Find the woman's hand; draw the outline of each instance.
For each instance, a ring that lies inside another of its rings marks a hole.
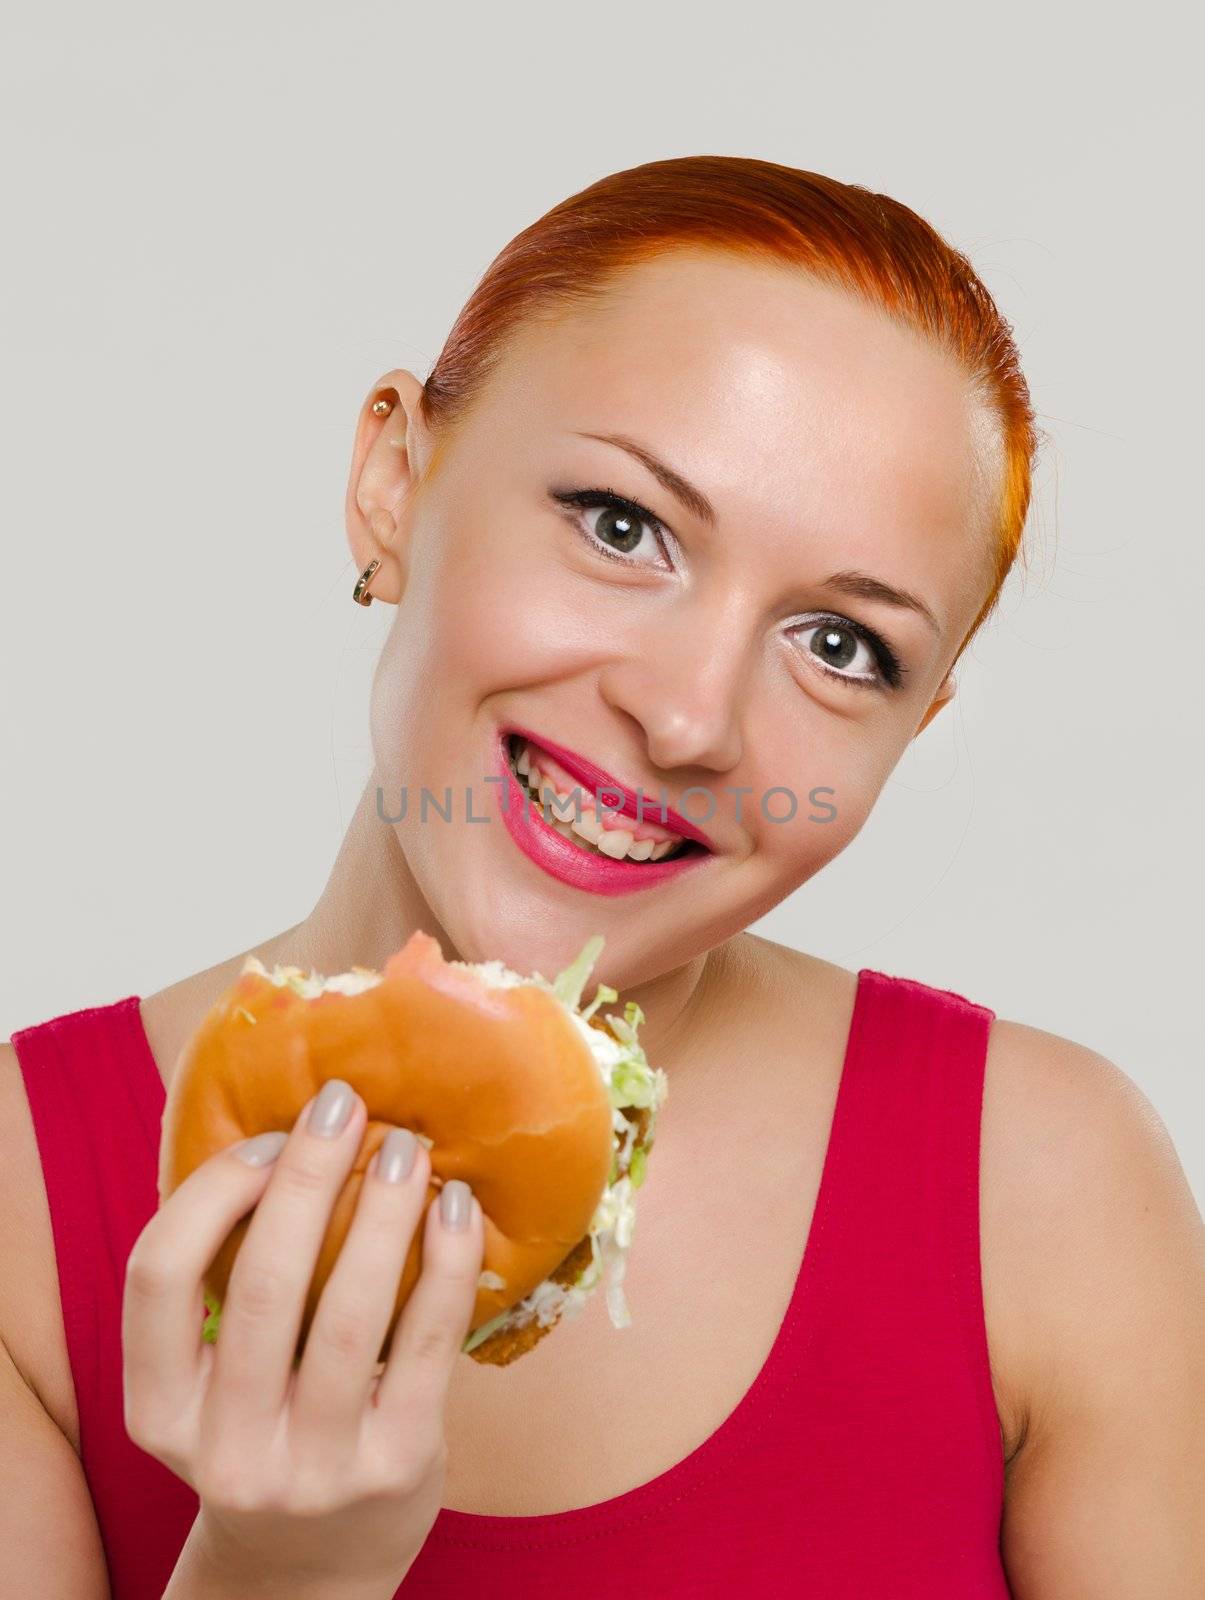
[[[202,1501],[194,1531],[209,1566],[236,1585],[295,1584],[297,1592],[392,1595],[417,1555],[439,1511],[446,1462],[443,1411],[451,1371],[469,1327],[484,1252],[480,1205],[460,1180],[448,1181],[426,1215],[420,1277],[402,1312],[379,1380],[377,1368],[398,1285],[428,1189],[430,1158],[420,1140],[393,1129],[366,1174],[351,1227],[321,1296],[296,1371],[293,1362],[307,1293],[332,1208],[364,1135],[366,1105],[348,1086],[335,1078],[304,1108],[291,1133],[266,1133],[212,1156],[189,1175],[145,1226],[128,1259],[123,1304],[124,1416],[129,1437],[191,1485]],[[237,1222],[255,1208],[232,1269],[216,1346],[202,1342],[203,1273]],[[397,1182],[382,1177],[392,1145],[413,1145],[413,1167]],[[468,1225],[458,1232],[447,1226],[446,1207],[459,1201]]]

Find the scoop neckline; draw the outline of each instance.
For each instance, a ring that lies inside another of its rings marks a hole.
[[[822,1249],[836,1205],[837,1180],[850,1112],[853,1075],[875,978],[890,983],[891,977],[868,967],[857,970],[854,999],[813,1214],[790,1298],[772,1345],[754,1380],[719,1426],[691,1453],[661,1473],[623,1493],[588,1505],[555,1512],[513,1515],[467,1512],[441,1506],[427,1538],[430,1543],[481,1550],[508,1551],[578,1545],[657,1515],[725,1470],[778,1410],[775,1403],[799,1377],[804,1354],[821,1313],[828,1276],[820,1271]],[[131,1005],[161,1111],[167,1094],[142,1021],[140,997],[132,996],[122,1004]]]

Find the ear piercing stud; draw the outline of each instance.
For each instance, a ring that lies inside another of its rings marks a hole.
[[[382,396],[376,400],[372,406],[373,413],[378,416],[384,416],[389,414],[392,409],[392,402]]]

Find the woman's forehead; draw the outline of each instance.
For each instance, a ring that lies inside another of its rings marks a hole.
[[[903,477],[945,498],[965,500],[983,438],[975,417],[980,408],[971,381],[944,350],[854,297],[782,267],[673,253],[629,270],[601,300],[524,329],[513,338],[494,376],[492,421],[517,428],[567,421],[573,428],[650,435],[710,478],[718,493],[757,474],[768,487],[796,497],[811,481],[831,492],[847,476],[853,491],[870,475],[895,494]]]
[[[842,291],[757,262],[662,258],[631,271],[602,301],[524,330],[497,368],[478,418],[482,451],[506,444],[506,459],[567,470],[622,460],[610,448],[581,441],[580,434],[617,433],[638,440],[703,492],[717,508],[720,533],[759,529],[758,545],[774,557],[797,550],[800,534],[814,537],[826,559],[839,548],[845,565],[886,565],[923,579],[929,570],[942,595],[966,587],[971,602],[986,575],[991,501],[998,488],[998,429],[986,417],[969,378],[941,348]],[[663,493],[652,508],[671,528],[683,525],[681,508]],[[655,489],[652,478],[628,462],[622,482]],[[943,611],[961,610],[952,594]]]

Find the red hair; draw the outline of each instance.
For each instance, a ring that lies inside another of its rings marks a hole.
[[[959,361],[1001,431],[1003,473],[990,536],[993,555],[991,588],[955,659],[991,613],[1021,545],[1039,436],[1012,331],[965,255],[950,245],[919,215],[893,198],[825,176],[754,158],[706,155],[654,161],[612,174],[562,201],[517,235],[492,262],[462,309],[425,384],[420,411],[437,440],[428,478],[455,423],[464,415],[504,351],[508,334],[523,324],[602,297],[618,272],[674,247],[703,247],[788,265],[861,297],[902,325],[931,337]]]

